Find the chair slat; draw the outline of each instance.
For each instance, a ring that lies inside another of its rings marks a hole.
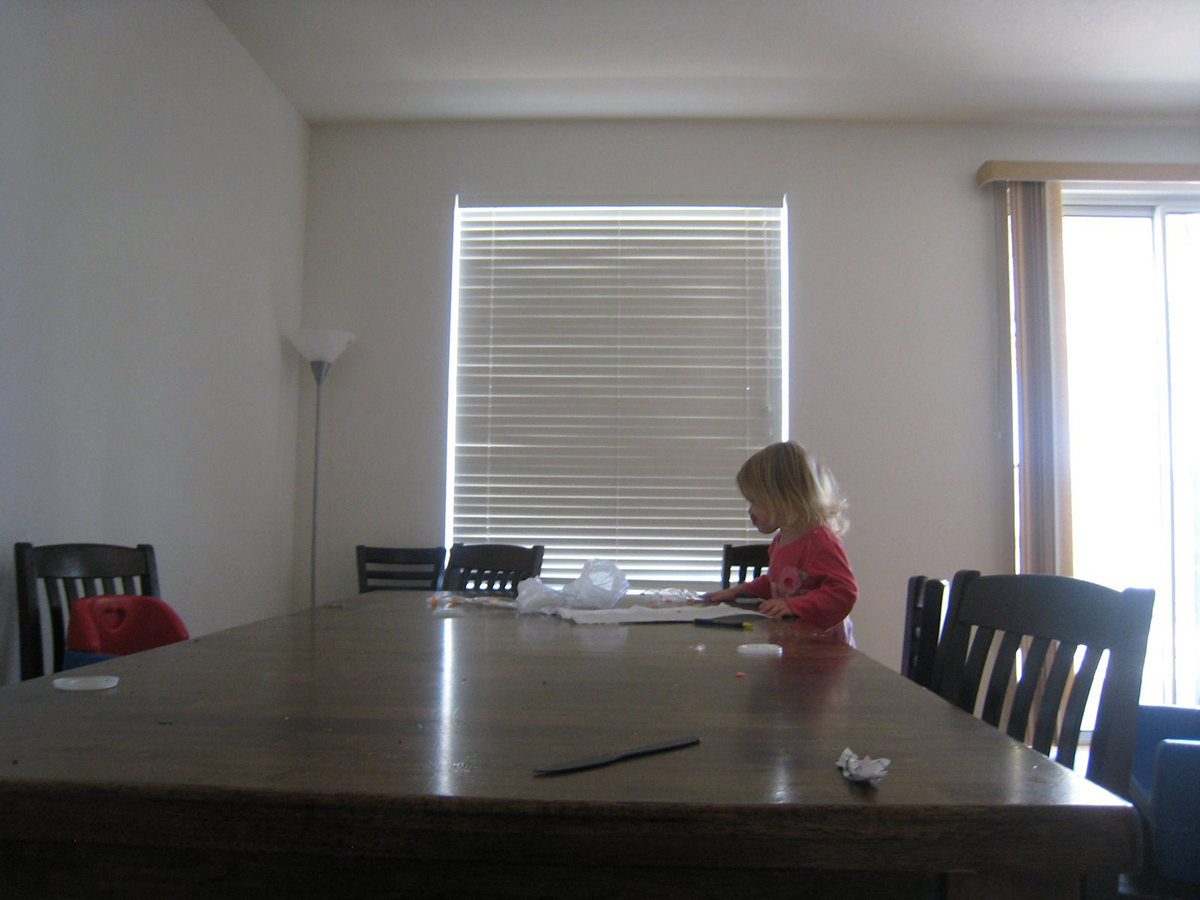
[[[993,628],[978,628],[971,642],[963,674],[962,684],[956,702],[959,707],[970,712],[974,712],[981,683],[991,651],[995,632]]]
[[[50,607],[50,619],[51,633],[52,671],[62,671],[63,655],[65,651],[65,617],[69,612],[70,603],[74,598],[75,591],[73,583],[67,582],[66,597],[60,597],[60,592],[55,584],[54,594],[55,598]],[[39,645],[41,640],[39,632]]]
[[[1000,640],[986,688],[985,699],[981,717],[985,721],[994,726],[999,726],[1013,673],[1016,657],[1021,645],[1022,635],[1013,633],[1005,633]]]
[[[1049,756],[1057,735],[1061,706],[1068,682],[1074,670],[1074,655],[1078,645],[1067,642],[1059,642],[1054,651],[1054,656],[1043,688],[1042,701],[1036,713],[1034,736],[1031,747]]]
[[[1030,712],[1042,681],[1041,677],[1050,643],[1046,638],[1034,638],[1025,642],[1021,677],[1014,694],[1007,732],[1011,737],[1024,741],[1029,731]]]
[[[931,690],[948,700],[957,703],[964,671],[964,665],[970,637],[970,628],[951,627],[958,619],[956,608],[960,604],[967,584],[979,576],[978,572],[970,570],[959,570],[951,579],[947,600],[947,610],[945,620],[936,649],[932,678],[929,686]]]
[[[921,617],[924,588],[927,581],[926,576],[917,576],[909,577],[906,596],[906,617],[902,648],[901,665],[901,674],[912,679],[918,656],[922,624]]]
[[[918,683],[926,687],[932,685],[936,655],[941,632],[943,602],[945,586],[941,579],[928,579],[925,584],[922,597],[919,629],[916,640],[917,646],[917,658],[910,677]]]
[[[1084,658],[1072,681],[1060,727],[1056,759],[1064,765],[1073,766],[1085,711],[1095,676],[1101,659],[1104,653],[1103,649],[1088,647],[1085,652]]]

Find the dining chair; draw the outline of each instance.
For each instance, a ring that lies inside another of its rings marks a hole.
[[[945,584],[942,580],[918,575],[909,578],[906,601],[906,614],[901,663],[901,674],[924,687],[932,686],[937,647],[940,638]]]
[[[1120,591],[1070,577],[1034,574],[981,576],[977,571],[957,571],[950,585],[948,612],[936,659],[933,688],[946,699],[1028,745],[1068,767],[1073,768],[1085,712],[1102,660],[1106,655],[1086,772],[1087,778],[1121,796],[1128,797],[1135,742],[1140,688],[1155,592],[1133,588]]]
[[[497,594],[515,596],[520,581],[540,575],[544,551],[544,545],[524,546],[491,543],[477,544],[454,543],[451,548],[443,582],[443,589],[468,593]]]
[[[80,543],[34,546],[29,543],[16,543],[14,547],[20,653],[20,678],[24,680],[46,674],[43,647],[43,600],[49,621],[51,640],[50,672],[63,670],[66,628],[72,602],[83,597],[118,593],[159,597],[160,591],[154,548],[147,543],[133,547],[106,544]]]
[[[746,544],[725,544],[723,551],[722,573],[721,582],[722,589],[727,589],[734,583],[742,583],[758,577],[768,566],[769,561],[768,557],[769,543],[748,543]],[[735,569],[738,577],[735,582],[733,576]]]
[[[445,565],[446,547],[406,548],[374,547],[358,545],[356,553],[359,593],[382,590],[424,589],[437,591],[441,588]]]

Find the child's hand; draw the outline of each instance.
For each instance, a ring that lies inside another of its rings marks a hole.
[[[793,615],[791,609],[785,601],[781,599],[772,598],[763,601],[758,607],[758,611],[765,615],[778,618],[785,617]]]

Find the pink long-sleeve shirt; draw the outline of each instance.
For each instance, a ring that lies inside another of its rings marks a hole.
[[[783,599],[796,617],[819,633],[840,629],[847,644],[853,645],[852,625],[848,617],[857,599],[857,586],[843,543],[827,526],[817,526],[781,546],[778,533],[770,543],[768,571],[747,584],[748,591],[763,599],[774,598]]]

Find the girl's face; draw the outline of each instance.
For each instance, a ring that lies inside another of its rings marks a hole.
[[[778,530],[784,524],[777,521],[775,513],[767,506],[760,501],[751,500],[748,511],[748,515],[751,522],[761,534],[771,534]]]

